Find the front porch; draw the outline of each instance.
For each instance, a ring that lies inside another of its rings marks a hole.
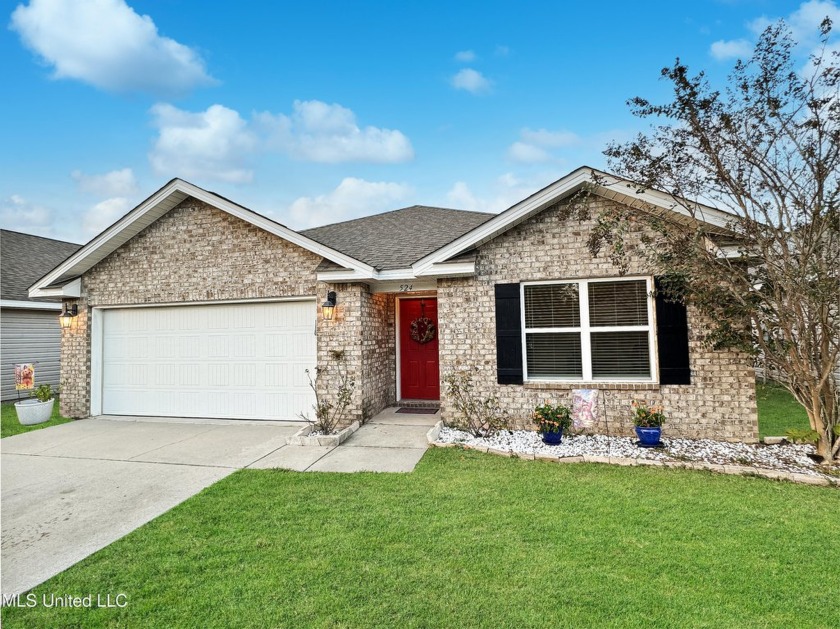
[[[335,292],[335,307],[330,318],[325,318],[323,307],[319,308],[317,326],[319,367],[329,367],[332,351],[343,349],[348,370],[354,381],[355,387],[347,423],[356,420],[365,421],[395,406],[418,409],[440,409],[440,376],[438,339],[437,290],[424,285],[422,290],[413,290],[414,284],[398,284],[389,282],[332,284],[321,282],[318,287],[318,304],[325,303],[330,293]],[[330,397],[330,381],[328,377],[318,392]]]

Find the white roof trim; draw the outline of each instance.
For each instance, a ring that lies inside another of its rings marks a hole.
[[[475,271],[475,261],[460,261],[458,262],[447,262],[433,264],[419,274],[415,274],[414,270],[410,268],[379,271],[369,275],[346,269],[338,269],[321,271],[317,275],[318,281],[333,283],[356,282],[388,282],[415,281],[424,277],[432,278],[441,277],[454,277],[474,275]]]
[[[364,282],[376,276],[376,273],[370,274],[348,269],[336,269],[334,270],[319,271],[317,274],[317,281],[334,283],[353,282]]]
[[[30,297],[57,296],[54,289],[46,288],[52,285],[81,275],[188,197],[193,197],[338,264],[367,275],[375,273],[373,267],[319,243],[282,225],[219,196],[180,179],[174,179],[96,237],[30,288]]]
[[[470,249],[481,245],[541,211],[551,204],[581,189],[584,185],[596,183],[596,177],[604,182],[595,185],[595,192],[608,198],[617,199],[634,207],[646,205],[669,210],[686,217],[700,220],[724,230],[732,219],[731,215],[706,205],[695,204],[695,210],[691,211],[671,195],[654,190],[637,191],[637,186],[628,181],[589,167],[581,167],[513,206],[443,247],[419,260],[411,266],[417,276],[425,274],[431,267]]]
[[[38,288],[34,286],[29,289],[29,296],[33,298],[43,298],[59,300],[65,298],[79,298],[81,295],[81,278],[76,278],[61,286],[45,288]]]
[[[434,276],[435,277],[456,277],[471,276],[475,274],[475,261],[463,261],[461,262],[455,262],[435,263],[425,268],[422,272],[418,273],[418,277]]]
[[[34,310],[45,310],[60,311],[62,307],[60,303],[38,302],[19,300],[0,300],[0,308],[8,308]]]

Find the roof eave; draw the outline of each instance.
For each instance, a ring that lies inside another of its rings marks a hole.
[[[74,254],[31,286],[29,290],[29,297],[48,296],[43,293],[49,286],[74,277],[80,276],[187,198],[192,197],[204,202],[303,248],[362,274],[373,274],[375,269],[367,264],[315,241],[259,214],[212,193],[180,179],[173,179],[115,223],[105,230]]]
[[[725,232],[733,217],[724,212],[702,204],[693,204],[691,210],[670,195],[654,190],[641,191],[631,182],[593,168],[584,166],[577,169],[451,242],[414,263],[412,267],[416,275],[421,275],[428,269],[472,248],[478,247],[538,213],[553,204],[589,185],[597,195],[618,200],[632,207],[654,207],[671,211],[687,219],[701,221]],[[620,190],[613,186],[627,184]]]

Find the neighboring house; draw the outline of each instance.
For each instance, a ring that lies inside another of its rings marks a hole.
[[[18,399],[14,381],[14,364],[35,363],[35,373],[36,385],[44,384],[59,385],[60,329],[58,319],[62,304],[33,299],[28,296],[28,287],[78,250],[81,245],[0,229],[0,362],[0,390],[3,402]],[[24,391],[22,397],[29,397]]]
[[[455,369],[474,369],[477,395],[495,395],[520,424],[528,424],[534,407],[546,400],[568,401],[574,388],[602,389],[599,431],[628,433],[631,401],[637,397],[666,406],[668,435],[752,441],[757,438],[754,374],[750,357],[733,351],[712,351],[701,342],[704,323],[696,311],[654,297],[656,270],[635,259],[624,277],[607,258],[591,256],[586,242],[594,220],[565,217],[564,203],[583,186],[591,186],[599,204],[617,204],[628,212],[655,212],[674,220],[693,220],[670,197],[655,191],[637,192],[635,186],[593,184],[593,170],[582,167],[498,215],[416,206],[298,233],[217,195],[175,178],[32,287],[31,296],[57,299],[78,307],[78,316],[62,336],[62,413],[74,417],[105,414],[214,417],[294,420],[314,402],[304,370],[329,365],[331,350],[344,350],[356,387],[350,407],[350,420],[398,402],[440,404],[445,420],[454,413],[440,377]],[[725,235],[728,215],[705,207],[702,220]],[[335,310],[322,308],[334,291]]]

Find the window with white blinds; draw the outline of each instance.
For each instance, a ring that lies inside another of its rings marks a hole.
[[[588,280],[541,283],[526,283],[522,284],[524,364],[528,380],[578,380],[583,381],[614,380],[649,381],[653,378],[652,284],[650,278],[623,278],[618,280]]]

